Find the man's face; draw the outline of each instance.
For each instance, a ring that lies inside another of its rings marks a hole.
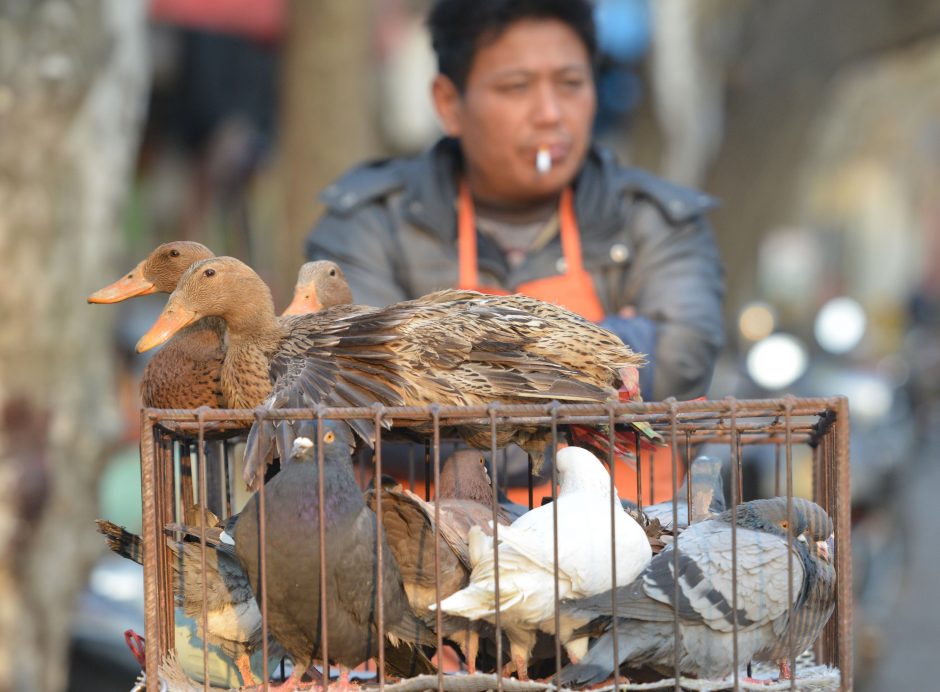
[[[588,149],[596,100],[589,56],[579,36],[562,21],[548,20],[521,20],[511,25],[493,42],[482,45],[476,52],[463,95],[459,94],[445,77],[439,76],[435,88],[435,99],[447,134],[460,139],[467,166],[467,174],[474,194],[489,201],[511,203],[540,199],[557,193],[575,177]],[[535,167],[539,148],[548,149],[552,164],[549,173],[539,173]]]

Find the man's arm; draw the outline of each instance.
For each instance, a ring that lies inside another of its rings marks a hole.
[[[395,265],[400,250],[387,211],[380,203],[370,203],[346,214],[328,210],[315,225],[305,242],[305,253],[308,260],[327,259],[337,262],[343,270],[351,288],[355,303],[379,307],[408,299],[407,287],[402,284]]]
[[[703,216],[697,216],[676,227],[670,226],[655,207],[644,205],[636,220],[636,240],[634,260],[623,298],[623,305],[633,306],[636,317],[611,316],[603,323],[634,349],[648,354],[649,365],[641,371],[641,391],[647,400],[660,400],[671,396],[688,399],[704,395],[710,382],[716,358],[724,340],[722,305],[724,290],[723,271],[711,228]]]

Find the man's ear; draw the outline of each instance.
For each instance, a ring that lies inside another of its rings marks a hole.
[[[433,102],[443,129],[446,134],[451,137],[461,137],[460,116],[462,105],[461,94],[452,81],[446,76],[442,74],[437,74],[432,83],[431,89]]]

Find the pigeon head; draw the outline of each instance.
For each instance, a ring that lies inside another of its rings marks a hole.
[[[599,491],[609,492],[611,479],[605,467],[597,457],[588,450],[578,447],[569,446],[558,450],[555,456],[555,461],[561,493],[570,492],[588,489]]]
[[[321,427],[316,424],[310,426],[314,433],[319,435],[318,440],[303,436],[295,438],[290,453],[290,459],[294,462],[316,462],[318,453],[317,444],[321,444],[323,448],[324,459],[332,461],[345,459],[349,460],[354,449],[354,442],[350,428],[344,421],[336,420],[323,420]]]
[[[833,531],[833,525],[832,520],[824,509],[817,504],[803,498],[793,498],[794,507],[798,505],[806,520],[807,526],[802,538],[808,544],[810,552],[817,557],[827,562],[831,562]]]
[[[449,456],[440,470],[440,489],[437,497],[468,500],[488,504],[492,501],[492,489],[491,482],[483,455],[478,450],[460,450]]]
[[[742,527],[793,538],[803,538],[804,543],[809,524],[805,505],[793,497],[792,508],[792,515],[788,516],[787,509],[787,501],[785,497],[774,497],[776,498],[754,500],[737,505],[737,525]],[[730,523],[732,514],[730,510],[720,515],[720,519]]]

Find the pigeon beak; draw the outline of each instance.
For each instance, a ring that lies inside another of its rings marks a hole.
[[[144,279],[142,269],[143,261],[125,276],[111,284],[98,290],[89,296],[87,300],[89,303],[106,304],[113,304],[133,297],[155,293],[156,289],[153,283]]]
[[[283,313],[284,316],[291,315],[298,315],[319,312],[323,307],[318,298],[316,291],[312,289],[305,294],[303,290],[299,289],[295,291],[293,299],[291,303]]]
[[[820,556],[823,560],[827,562],[831,562],[830,555],[830,546],[828,540],[816,541],[817,550]]]

